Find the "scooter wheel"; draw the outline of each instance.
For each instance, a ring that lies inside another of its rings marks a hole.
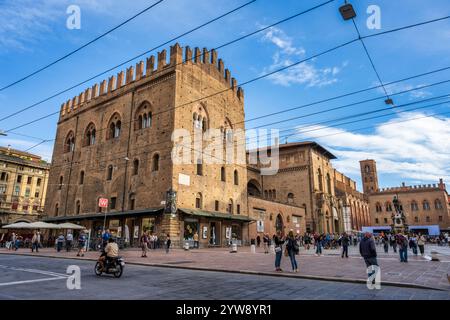
[[[117,268],[117,271],[114,272],[114,277],[119,278],[120,278],[123,272],[123,268],[120,264]]]
[[[99,262],[97,262],[95,266],[95,273],[97,276],[101,276],[102,275],[101,266]]]

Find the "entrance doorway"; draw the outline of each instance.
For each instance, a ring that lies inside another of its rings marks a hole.
[[[276,220],[275,226],[276,232],[281,231],[279,232],[283,232],[283,223],[282,216],[279,214],[278,213]]]
[[[210,225],[210,237],[209,244],[213,246],[219,246],[220,244],[220,227],[219,223],[213,222],[211,222]]]

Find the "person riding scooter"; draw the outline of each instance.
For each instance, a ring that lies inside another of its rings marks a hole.
[[[99,261],[101,265],[103,272],[105,269],[105,261],[107,266],[111,260],[118,257],[119,249],[113,238],[109,238],[108,240],[108,244],[105,246],[104,250],[101,255]]]

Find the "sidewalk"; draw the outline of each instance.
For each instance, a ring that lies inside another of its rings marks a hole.
[[[324,250],[324,255],[317,257],[311,248],[308,252],[302,248],[297,259],[299,267],[299,273],[291,272],[290,262],[288,257],[283,256],[281,268],[285,271],[281,273],[274,271],[274,254],[264,254],[262,248],[257,248],[257,253],[251,253],[250,247],[238,247],[238,253],[230,253],[226,248],[204,249],[198,249],[186,251],[179,249],[172,249],[168,255],[164,250],[149,250],[147,258],[141,258],[140,250],[136,249],[121,250],[120,254],[125,258],[126,263],[143,265],[213,271],[233,272],[277,276],[283,276],[336,281],[366,283],[366,270],[364,262],[358,253],[356,247],[351,247],[348,260],[341,258],[339,250]],[[381,285],[391,285],[415,287],[424,287],[450,291],[450,284],[447,277],[450,272],[450,250],[437,248],[441,252],[439,256],[441,261],[429,261],[420,256],[409,255],[409,263],[400,263],[398,255],[391,252],[385,255],[379,247],[378,263],[381,269]],[[96,260],[100,252],[87,252],[83,258],[77,257],[75,251],[58,253],[52,248],[41,249],[38,253],[33,253],[28,249],[21,249],[17,252],[9,251],[1,247],[0,254],[14,254],[76,259]],[[428,248],[427,253],[432,248]]]

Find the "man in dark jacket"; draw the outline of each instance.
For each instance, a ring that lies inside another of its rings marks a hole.
[[[377,255],[375,243],[370,232],[366,232],[360,243],[359,249],[361,255],[364,259],[367,268],[371,267],[372,266],[378,266],[377,259]],[[368,277],[370,278],[371,276],[375,271],[372,269],[374,271],[368,272]]]
[[[347,259],[348,257],[348,248],[350,241],[349,237],[348,237],[347,233],[343,233],[343,234],[340,240],[341,241],[342,249],[342,258],[344,258],[344,254]]]

